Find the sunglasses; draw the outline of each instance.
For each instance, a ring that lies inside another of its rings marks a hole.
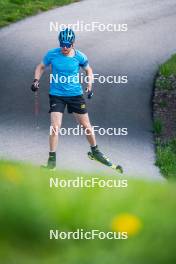
[[[72,44],[73,43],[68,43],[60,42],[60,47],[65,48],[63,47],[70,48],[71,48]]]

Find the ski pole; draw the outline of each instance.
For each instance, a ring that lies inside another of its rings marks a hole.
[[[35,119],[35,123],[36,129],[39,129],[39,96],[38,91],[39,90],[35,91],[34,96],[34,109]]]

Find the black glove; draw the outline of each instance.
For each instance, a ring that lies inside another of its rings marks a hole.
[[[39,80],[38,79],[34,79],[33,84],[31,85],[31,89],[34,93],[35,92],[39,89]]]
[[[87,95],[87,98],[90,99],[91,99],[93,95],[93,91],[89,91]]]

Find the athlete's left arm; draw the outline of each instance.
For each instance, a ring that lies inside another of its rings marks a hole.
[[[93,73],[92,69],[89,65],[86,67],[84,67],[84,70],[86,74],[86,76],[88,76],[87,80],[88,79],[87,87],[86,91],[88,92],[92,90],[93,77]]]

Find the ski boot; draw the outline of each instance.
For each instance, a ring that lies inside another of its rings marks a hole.
[[[103,153],[99,151],[98,146],[94,146],[96,147],[91,147],[91,152],[88,152],[88,156],[91,160],[95,160],[117,171],[117,172],[122,174],[123,172],[123,170],[121,166],[120,165],[116,165],[111,162]]]
[[[56,167],[56,153],[55,152],[51,152],[50,151],[48,160],[47,165],[40,166],[43,168],[49,169],[51,171],[55,171]]]

